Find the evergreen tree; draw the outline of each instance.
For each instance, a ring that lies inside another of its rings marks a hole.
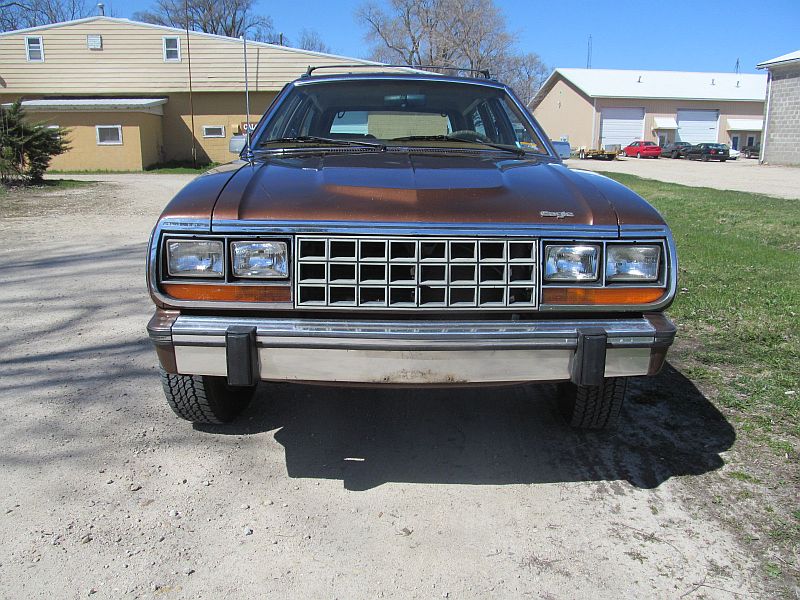
[[[25,117],[25,112],[19,99],[8,107],[0,106],[0,180],[6,181],[14,179],[19,179],[36,181],[41,180],[53,156],[64,153],[69,147],[65,137],[68,131],[59,127],[50,127],[45,123],[28,121]]]

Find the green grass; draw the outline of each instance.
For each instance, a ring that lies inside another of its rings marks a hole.
[[[200,174],[220,164],[221,163],[211,163],[200,165],[193,167],[191,163],[183,162],[173,161],[171,162],[154,165],[141,171],[125,170],[121,171],[117,170],[48,170],[48,174],[121,174],[140,173],[171,174]]]
[[[800,437],[800,235],[800,205],[797,200],[779,199],[757,194],[690,187],[644,179],[629,175],[606,173],[648,199],[663,215],[671,227],[677,244],[679,260],[679,293],[668,314],[680,325],[676,354],[681,369],[693,379],[710,384],[717,390],[716,402],[742,416],[743,427],[769,435],[773,450],[784,453],[793,447],[783,437]]]
[[[0,184],[0,198],[6,196],[10,189],[36,189],[49,190],[70,189],[84,187],[95,182],[66,179],[49,179],[36,182],[31,182],[19,183],[17,182]]]

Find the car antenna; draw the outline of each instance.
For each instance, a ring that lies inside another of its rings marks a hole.
[[[253,156],[251,145],[250,111],[249,91],[248,68],[248,63],[246,43],[246,38],[242,34],[241,39],[243,43],[244,73],[245,92],[246,114],[245,128],[246,150],[246,158],[248,162],[252,162]]]

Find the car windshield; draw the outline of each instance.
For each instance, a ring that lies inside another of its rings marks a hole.
[[[511,150],[517,153],[531,152],[547,154],[547,148],[505,89],[486,85],[457,82],[404,79],[376,79],[301,82],[294,86],[267,122],[254,145],[258,148],[269,149],[312,145],[318,147],[345,145],[370,145],[407,148],[428,147]]]

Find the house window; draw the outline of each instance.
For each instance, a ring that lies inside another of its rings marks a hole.
[[[225,138],[225,126],[203,126],[203,138]]]
[[[753,136],[747,136],[747,146],[754,146],[755,144],[755,137]]]
[[[165,36],[163,39],[163,58],[164,62],[181,62],[180,45],[180,39],[176,36]]]
[[[26,36],[25,40],[27,60],[30,62],[44,62],[44,54],[42,36]]]
[[[96,128],[96,137],[98,145],[122,145],[122,129],[121,125],[98,125]]]

